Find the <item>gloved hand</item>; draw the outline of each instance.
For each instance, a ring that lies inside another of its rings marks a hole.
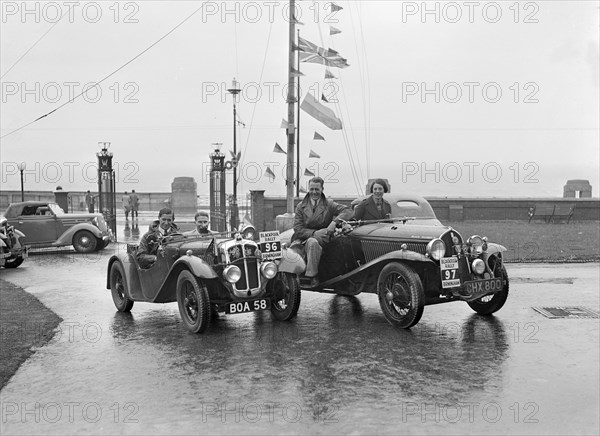
[[[327,233],[328,235],[332,235],[335,231],[336,227],[336,222],[334,221],[332,221],[327,228]]]
[[[327,228],[323,228],[316,231],[314,233],[312,237],[316,238],[317,239],[328,236],[328,230]]]

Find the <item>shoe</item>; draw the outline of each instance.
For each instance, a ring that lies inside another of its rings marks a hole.
[[[311,288],[315,288],[319,286],[319,278],[315,276],[311,278],[310,283]]]

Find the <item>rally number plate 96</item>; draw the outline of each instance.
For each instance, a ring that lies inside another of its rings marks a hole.
[[[268,309],[272,306],[269,298],[260,299],[254,300],[228,303],[225,308],[225,314],[231,314],[246,313]]]

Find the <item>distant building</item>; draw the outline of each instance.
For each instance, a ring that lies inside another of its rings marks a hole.
[[[592,187],[588,180],[568,180],[563,190],[563,198],[592,198]]]

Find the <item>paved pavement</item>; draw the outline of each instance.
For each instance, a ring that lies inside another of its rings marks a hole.
[[[182,325],[176,304],[159,305],[136,303],[131,314],[117,313],[105,285],[107,257],[124,245],[118,244],[92,255],[81,255],[68,250],[32,255],[19,269],[2,271],[1,277],[26,289],[64,319],[55,337],[28,360],[0,393],[1,409],[0,434],[371,434],[599,434],[599,319],[549,319],[534,310],[533,306],[577,306],[599,310],[599,264],[507,265],[512,287],[506,306],[493,317],[479,317],[463,302],[427,306],[421,322],[409,331],[395,329],[385,321],[375,296],[342,297],[305,292],[297,319],[284,323],[273,321],[268,313],[222,316],[213,322],[204,335],[189,334]],[[32,335],[41,334],[37,325],[3,326],[3,334]]]

